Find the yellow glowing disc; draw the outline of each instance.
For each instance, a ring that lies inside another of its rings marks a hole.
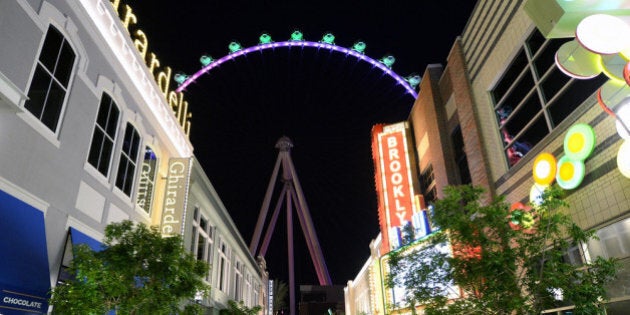
[[[535,160],[533,166],[533,177],[536,184],[543,185],[549,185],[553,182],[556,175],[556,159],[552,154],[544,152],[538,155]]]
[[[590,125],[581,123],[571,126],[567,132],[564,141],[564,150],[566,155],[571,159],[577,161],[583,161],[591,154],[595,146],[595,134],[593,129]]]
[[[556,181],[560,187],[566,190],[575,188],[580,185],[585,175],[585,167],[584,163],[580,160],[576,161],[569,158],[570,157],[566,155],[558,160],[558,170],[556,176]]]

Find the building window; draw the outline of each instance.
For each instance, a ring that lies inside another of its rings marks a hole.
[[[596,234],[599,239],[591,239],[588,243],[588,250],[591,260],[598,256],[606,258],[623,258],[630,257],[630,219],[625,219],[625,220],[618,222],[598,230],[597,230]]]
[[[148,146],[146,146],[141,168],[140,177],[136,202],[139,207],[146,211],[146,213],[150,213],[152,202],[158,163],[157,157],[153,149]]]
[[[243,300],[242,287],[243,278],[242,271],[242,265],[238,259],[235,263],[234,271],[235,275],[234,284],[234,300],[237,301],[241,301]]]
[[[494,105],[498,125],[503,142],[503,149],[507,157],[509,166],[513,166],[537,144],[601,86],[608,78],[603,74],[592,79],[586,80],[579,80],[568,77],[558,69],[554,62],[555,54],[560,46],[571,39],[567,38],[559,39],[547,39],[536,29],[527,39],[503,76],[490,92]]]
[[[251,307],[253,306],[252,297],[251,276],[248,271],[245,275],[245,280],[244,284],[245,284],[243,297],[244,295],[244,302],[246,306]]]
[[[223,292],[228,292],[229,287],[228,283],[230,267],[229,253],[229,249],[225,243],[222,240],[218,249],[219,260],[217,284],[217,288]]]
[[[420,175],[421,179],[420,181],[421,185],[421,190],[424,197],[426,203],[429,204],[433,202],[437,199],[436,185],[432,165],[428,165],[425,169]]]
[[[50,26],[47,32],[46,36],[29,89],[28,98],[24,106],[32,114],[51,130],[56,133],[60,119],[67,93],[76,55],[63,35],[54,27]]]
[[[102,174],[107,177],[109,172],[119,120],[119,110],[116,104],[108,94],[103,93],[101,99],[98,111],[96,122],[93,133],[92,140],[88,156],[88,162],[98,170]]]
[[[126,195],[131,196],[131,192],[135,176],[136,166],[140,144],[140,137],[138,133],[131,123],[127,123],[118,167],[118,171],[116,181],[116,186],[123,191]]]
[[[205,261],[211,265],[213,256],[212,254],[213,242],[213,229],[206,218],[202,215],[201,215],[199,207],[195,207],[193,215],[192,230],[192,239],[190,251],[197,259]],[[207,282],[211,280],[211,273],[209,272],[206,277]]]
[[[463,185],[469,184],[472,182],[466,154],[465,149],[465,145],[462,133],[461,128],[459,124],[451,134],[451,139],[453,146],[455,161],[459,171],[460,183]]]

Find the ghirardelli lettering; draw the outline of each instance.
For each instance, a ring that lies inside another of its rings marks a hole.
[[[162,216],[162,235],[171,235],[181,233],[183,218],[185,212],[187,196],[187,190],[189,179],[189,175],[191,159],[187,158],[172,158],[169,162],[168,175],[165,194],[164,205]]]

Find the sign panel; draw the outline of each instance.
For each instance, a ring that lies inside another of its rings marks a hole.
[[[269,280],[268,293],[268,313],[266,313],[270,315],[274,314],[273,310],[274,304],[273,306],[274,292],[274,285],[273,280]]]
[[[183,225],[187,203],[189,185],[192,160],[191,158],[170,158],[169,163],[167,181],[163,206],[161,225],[161,233],[165,236],[183,234]]]
[[[407,154],[407,147],[404,127],[387,133],[382,133],[378,135],[378,144],[381,167],[381,178],[383,187],[384,203],[387,220],[389,228],[396,227],[402,227],[406,222],[410,222],[414,212],[413,193],[410,170],[409,160]]]

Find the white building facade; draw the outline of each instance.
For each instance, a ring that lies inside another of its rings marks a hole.
[[[133,25],[138,23],[129,6],[117,0],[0,0],[0,223],[0,248],[3,257],[0,261],[0,314],[40,314],[49,312],[47,297],[51,287],[66,276],[65,269],[72,255],[67,253],[72,243],[85,242],[94,245],[103,238],[104,227],[110,223],[127,219],[149,225],[164,225],[166,214],[172,214],[183,224],[177,232],[184,236],[185,244],[198,258],[210,262],[212,266],[208,281],[213,286],[213,296],[200,302],[213,314],[226,306],[226,300],[244,300],[249,307],[263,302],[266,275],[249,253],[241,237],[198,163],[193,163],[185,179],[186,190],[178,196],[183,207],[179,213],[171,213],[165,201],[172,159],[194,160],[192,146],[188,139],[187,105],[182,95],[169,90],[171,69],[160,65],[158,59],[149,50],[145,34]]]

